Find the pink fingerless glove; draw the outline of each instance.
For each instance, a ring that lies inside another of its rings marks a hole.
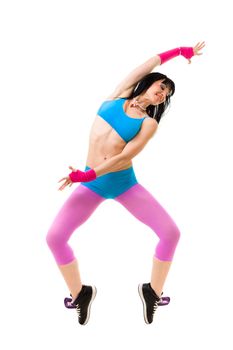
[[[88,182],[93,180],[97,177],[95,172],[94,169],[90,169],[84,172],[79,170],[78,170],[69,174],[69,176],[72,182]]]
[[[161,64],[162,64],[175,57],[180,55],[180,54],[186,58],[189,59],[194,56],[194,52],[192,47],[178,47],[180,48],[176,48],[163,53],[158,54],[161,60]]]
[[[192,47],[180,47],[180,54],[184,57],[188,59],[189,59],[194,56],[194,52]]]

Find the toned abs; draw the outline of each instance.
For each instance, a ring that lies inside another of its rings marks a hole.
[[[118,134],[107,122],[97,115],[91,128],[89,139],[89,146],[87,158],[86,163],[90,168],[93,168],[104,162],[106,160],[122,152],[126,144],[126,143]],[[129,168],[132,164],[132,161],[129,161],[121,170]]]

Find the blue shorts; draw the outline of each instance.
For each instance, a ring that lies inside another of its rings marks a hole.
[[[138,183],[132,165],[130,168],[118,171],[105,174],[98,177],[94,180],[89,182],[81,182],[82,185],[90,189],[101,196],[108,199],[110,198],[112,199],[118,196],[126,191],[133,186]],[[85,171],[91,168],[86,166]]]

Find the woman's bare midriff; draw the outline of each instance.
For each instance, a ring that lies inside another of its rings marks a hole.
[[[96,167],[101,164],[108,159],[118,154],[120,154],[126,145],[127,144],[115,130],[102,118],[97,114],[96,117],[91,128],[89,139],[89,147],[86,165],[92,168]],[[125,113],[132,118],[141,118],[145,116],[145,112],[143,115],[139,110],[133,108],[129,108],[130,100],[127,100],[124,104],[123,108]],[[121,168],[119,168],[119,172],[121,170],[127,169],[132,166],[132,159]]]
[[[122,152],[126,144],[126,143],[114,129],[103,119],[97,115],[90,130],[88,155],[87,156],[86,165],[92,168],[96,167],[101,164],[108,159]],[[119,171],[128,168],[132,165],[132,161],[127,162]]]

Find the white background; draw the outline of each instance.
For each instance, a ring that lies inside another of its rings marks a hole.
[[[1,169],[1,289],[1,341],[6,349],[71,349],[81,347],[89,350],[94,348],[111,349],[133,348],[180,349],[215,348],[232,349],[231,328],[229,319],[232,315],[231,257],[232,253],[232,129],[232,40],[230,34],[232,19],[229,1],[149,1],[51,1],[20,1],[2,0],[0,7],[0,51],[1,125],[0,129]],[[105,201],[84,225],[75,232],[70,242],[79,261],[83,284],[96,284],[98,293],[93,305],[89,323],[84,327],[79,325],[75,311],[64,309],[63,300],[69,293],[45,241],[47,231],[58,210],[77,185],[58,192],[58,180],[68,174],[68,165],[83,169],[86,161],[89,131],[99,105],[131,70],[156,54],[180,46],[193,46],[203,39],[207,43],[202,56],[194,57],[190,66],[183,57],[178,57],[156,69],[176,81],[176,90],[169,112],[162,120],[158,132],[145,149],[134,160],[134,168],[139,182],[155,196],[175,220],[181,231],[182,236],[163,293],[171,296],[171,305],[158,310],[153,324],[146,325],[143,318],[141,301],[138,295],[137,286],[150,280],[152,260],[157,238],[151,229],[139,222],[114,200]]]

